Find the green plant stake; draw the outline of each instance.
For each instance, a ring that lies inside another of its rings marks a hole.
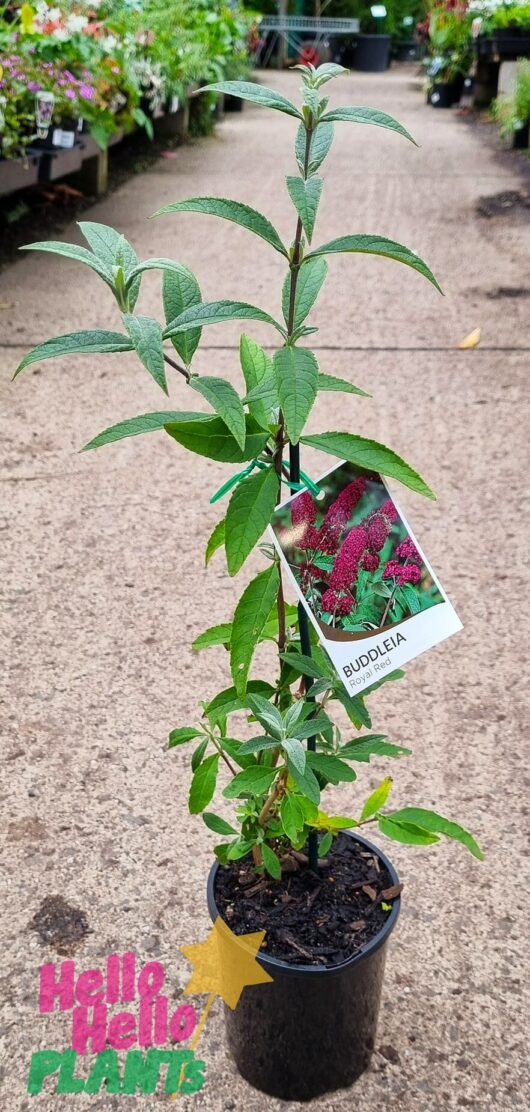
[[[331,111],[321,88],[345,70],[335,64],[300,67],[304,96],[300,107],[279,93],[253,83],[227,81],[206,87],[206,93],[226,92],[287,115],[298,123],[295,152],[300,173],[287,177],[287,190],[297,215],[293,244],[286,246],[269,220],[250,206],[225,198],[201,197],[178,201],[156,215],[192,211],[223,217],[253,232],[285,259],[287,271],[282,294],[283,323],[249,302],[222,299],[204,303],[196,278],[185,265],[163,257],[140,262],[130,244],[114,228],[86,222],[79,225],[89,248],[61,243],[31,244],[30,248],[59,253],[89,266],[112,292],[122,323],[122,331],[86,330],[45,341],[27,354],[16,371],[50,357],[78,353],[135,352],[156,385],[168,394],[167,367],[184,379],[188,408],[151,412],[120,422],[91,439],[88,450],[148,431],[165,430],[178,445],[205,458],[235,465],[211,501],[227,498],[227,509],[207,542],[205,563],[224,548],[229,575],[236,575],[260,540],[279,502],[282,481],[297,489],[314,486],[300,469],[300,442],[398,480],[426,497],[435,497],[419,474],[386,446],[350,433],[333,431],[304,437],[304,428],[320,390],[339,390],[361,396],[365,393],[348,382],[323,373],[313,352],[302,343],[317,330],[306,323],[328,273],[326,257],[341,252],[384,256],[408,265],[439,289],[433,273],[415,253],[384,236],[348,233],[326,244],[313,246],[322,180],[317,174],[332,145],[335,121],[375,125],[411,139],[399,122],[377,109],[345,106]],[[299,868],[308,846],[308,865],[315,870],[340,830],[376,822],[380,831],[397,842],[429,846],[443,835],[463,843],[477,859],[483,855],[466,829],[429,810],[413,807],[394,809],[388,805],[392,781],[387,775],[353,818],[327,813],[320,799],[329,784],[354,783],[357,768],[377,757],[398,758],[410,751],[371,730],[371,719],[365,699],[383,683],[403,675],[394,672],[357,697],[348,695],[308,626],[305,612],[285,603],[280,570],[272,546],[262,549],[269,562],[246,585],[231,620],[209,628],[195,638],[195,651],[222,645],[230,652],[231,685],[203,701],[198,722],[172,730],[168,746],[192,745],[189,806],[221,840],[214,851],[224,865],[251,855],[256,869],[280,880],[283,868]],[[273,328],[278,344],[272,357],[248,334],[241,336],[240,359],[245,386],[241,395],[223,378],[197,375],[191,367],[204,327],[226,320],[261,321]],[[140,282],[151,269],[163,274],[163,322],[136,313]],[[251,674],[255,648],[263,641],[274,641],[278,649],[278,674],[272,683]],[[232,822],[209,809],[221,775],[223,799],[234,802],[235,812]],[[344,737],[330,715],[332,703],[347,714],[354,736]],[[252,736],[239,737],[232,715],[245,713]],[[193,407],[198,394],[210,412]]]

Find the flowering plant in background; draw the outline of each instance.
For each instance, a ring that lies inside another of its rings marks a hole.
[[[175,97],[182,100],[191,82],[243,74],[249,62],[246,41],[250,19],[237,8],[216,0],[148,0],[55,0],[37,0],[33,3],[11,4],[5,9],[0,5],[0,66],[3,71],[0,88],[0,150],[5,158],[21,154],[36,136],[30,98],[39,88],[55,94],[53,123],[57,125],[72,117],[81,117],[100,146],[105,147],[110,136],[121,129],[129,131],[137,124],[153,135],[150,116],[167,107]]]
[[[440,592],[432,580],[383,485],[374,478],[359,477],[352,480],[336,495],[336,485],[349,469],[341,467],[334,475],[334,490],[326,497],[332,499],[327,509],[322,509],[308,490],[296,497],[284,511],[286,517],[290,512],[290,523],[281,522],[282,511],[278,511],[279,526],[274,526],[296,579],[315,616],[325,624],[351,632],[363,632],[377,629],[441,602]]]
[[[408,536],[398,533],[396,509],[374,474],[389,476],[428,498],[434,495],[416,471],[387,446],[349,432],[306,433],[305,425],[321,391],[338,391],[351,396],[365,393],[347,380],[321,371],[315,352],[304,345],[317,329],[306,323],[328,274],[327,258],[339,253],[381,256],[403,263],[439,288],[432,272],[416,253],[386,237],[354,233],[314,247],[312,241],[323,182],[318,172],[332,145],[335,122],[378,126],[410,140],[410,135],[395,119],[382,111],[361,107],[331,108],[322,87],[346,71],[332,63],[318,67],[302,66],[302,104],[252,82],[224,81],[206,87],[205,92],[228,93],[283,113],[296,122],[295,156],[299,174],[286,177],[287,191],[293,207],[294,239],[287,245],[266,216],[240,201],[211,196],[180,199],[156,215],[197,212],[227,219],[247,229],[283,258],[282,321],[250,302],[225,299],[203,302],[198,280],[184,263],[159,256],[140,263],[132,246],[115,228],[87,222],[79,225],[89,247],[52,241],[29,245],[29,249],[57,253],[89,266],[111,290],[121,330],[83,330],[44,341],[25,356],[16,372],[50,357],[80,353],[134,352],[159,388],[169,393],[168,372],[177,378],[185,394],[183,408],[134,416],[101,432],[85,447],[93,449],[136,435],[163,429],[178,446],[196,455],[206,485],[204,458],[236,466],[219,494],[231,492],[225,515],[218,522],[206,545],[206,564],[221,549],[229,576],[238,574],[275,515],[283,484],[302,492],[294,504],[292,522],[309,589],[316,583],[327,620],[378,623],[382,606],[394,619],[398,608],[412,607],[406,592],[418,589],[422,571]],[[385,674],[361,695],[349,695],[311,629],[305,609],[285,605],[281,568],[274,548],[264,547],[265,566],[248,579],[231,619],[203,631],[194,642],[195,651],[223,645],[229,652],[231,683],[216,694],[205,689],[195,722],[175,728],[168,739],[172,749],[191,745],[189,806],[221,840],[214,851],[224,865],[242,859],[273,878],[302,867],[318,872],[318,856],[327,854],[338,831],[377,822],[380,831],[399,842],[430,846],[443,835],[458,840],[480,859],[481,851],[465,828],[425,808],[386,809],[392,782],[388,775],[366,801],[350,787],[371,757],[397,758],[408,752],[403,746],[368,732],[372,720],[364,699],[397,673]],[[266,323],[276,340],[272,356],[247,333],[240,338],[241,383],[239,390],[221,376],[196,374],[192,364],[205,327],[230,320]],[[303,488],[308,485],[300,468],[300,446],[307,446],[347,461],[358,473],[322,512]],[[135,313],[142,280],[149,271],[162,272],[162,319]],[[327,787],[346,782],[351,816],[335,815],[325,801]],[[277,648],[277,668],[264,679],[261,644],[271,640]],[[230,819],[209,809],[218,784],[223,804],[233,808]],[[369,600],[376,618],[361,608]],[[208,406],[194,411],[194,399]]]

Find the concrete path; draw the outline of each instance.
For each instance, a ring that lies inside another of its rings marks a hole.
[[[530,288],[528,216],[511,207],[489,220],[476,215],[479,198],[522,189],[517,157],[495,154],[481,134],[453,113],[428,109],[411,70],[395,68],[385,75],[354,75],[331,87],[336,102],[373,104],[397,115],[419,140],[420,150],[380,129],[340,125],[326,169],[317,240],[357,231],[388,234],[422,254],[447,291],[444,300],[414,272],[384,259],[337,257],[318,307],[318,350],[323,370],[343,375],[374,393],[371,401],[322,396],[310,421],[314,431],[340,427],[384,440],[416,466],[439,493],[435,505],[401,490],[401,502],[465,624],[464,632],[411,664],[406,680],[379,693],[373,724],[414,749],[414,757],[393,768],[396,802],[430,805],[471,827],[488,854],[482,866],[456,845],[391,850],[406,887],[403,913],[390,948],[377,1048],[372,1067],[353,1089],[314,1102],[322,1110],[421,1112],[528,1107],[523,959],[528,947],[528,850],[523,839],[529,786],[524,727],[527,581],[522,492],[528,468],[524,411],[530,343],[529,298],[498,296],[499,288]],[[161,395],[142,368],[126,355],[49,363],[8,384],[18,357],[38,340],[80,327],[120,327],[111,298],[88,270],[50,257],[29,256],[1,276],[0,302],[15,302],[14,310],[0,312],[3,435],[1,468],[3,741],[2,837],[6,847],[2,904],[3,1111],[151,1108],[156,1097],[25,1095],[31,1051],[69,1046],[69,1016],[38,1014],[38,966],[61,958],[27,926],[47,895],[59,895],[85,912],[91,932],[75,954],[78,970],[103,964],[106,954],[134,949],[141,959],[165,962],[170,997],[178,1001],[189,970],[178,946],[204,937],[209,925],[203,894],[213,838],[186,810],[188,767],[183,753],[164,751],[168,729],[193,720],[198,700],[230,681],[224,650],[193,656],[189,642],[207,625],[230,618],[237,592],[219,556],[203,571],[203,544],[220,513],[207,500],[226,474],[224,467],[184,453],[160,433],[83,456],[75,452],[89,437],[118,419],[163,407]],[[243,230],[193,214],[146,220],[163,203],[195,194],[230,195],[263,210],[289,239],[294,215],[280,179],[293,170],[294,123],[285,117],[249,107],[222,123],[214,139],[192,144],[93,208],[91,217],[120,227],[142,256],[171,255],[195,269],[206,297],[244,297],[277,312],[283,275],[280,257]],[[256,1094],[242,1082],[225,1053],[221,1011],[215,1007],[201,1043],[208,1079],[200,1095],[179,1100],[182,1109],[253,1112],[291,1107]],[[236,324],[208,329],[197,369],[239,380]],[[147,275],[139,308],[159,313],[159,278]],[[483,344],[473,352],[455,351],[457,341],[479,325]],[[176,379],[169,408],[197,408]],[[296,96],[297,77],[286,73],[267,80]],[[362,775],[362,794],[381,779],[381,762]],[[337,795],[343,812],[356,807],[348,788]],[[304,462],[314,475],[325,468],[308,452]],[[261,565],[257,555],[242,575],[248,577]],[[270,342],[270,333],[257,327],[251,333]]]

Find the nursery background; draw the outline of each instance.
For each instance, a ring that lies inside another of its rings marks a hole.
[[[320,394],[309,428],[339,428],[391,443],[437,491],[436,504],[401,489],[398,500],[463,621],[465,630],[407,666],[407,680],[381,689],[376,713],[395,742],[413,750],[415,764],[393,761],[394,790],[456,817],[473,830],[487,857],[481,865],[450,843],[435,848],[393,847],[406,898],[391,944],[375,1054],[354,1090],[317,1099],[314,1108],[374,1112],[389,1103],[399,1112],[527,1108],[529,1100],[524,1027],[529,1003],[520,958],[527,932],[525,894],[527,790],[523,742],[529,709],[521,672],[526,522],[521,510],[521,477],[528,468],[529,236],[530,5],[523,3],[432,3],[386,0],[384,15],[358,0],[228,3],[217,0],[38,0],[0,3],[0,288],[2,729],[4,886],[0,923],[4,960],[0,1054],[1,1107],[9,1112],[70,1107],[146,1109],[163,1096],[27,1094],[27,1072],[33,1050],[69,1045],[67,1016],[38,1012],[38,968],[70,955],[81,969],[103,966],[108,954],[128,951],[165,965],[173,1009],[181,1002],[190,969],[179,947],[205,938],[209,925],[203,894],[213,838],[187,812],[188,770],[182,750],[167,751],[167,730],[196,716],[197,692],[213,693],[227,681],[223,648],[193,653],[189,644],[208,626],[228,621],[237,593],[217,553],[206,572],[202,553],[220,510],[209,502],[227,475],[215,460],[194,460],[160,434],[79,456],[78,450],[103,427],[160,406],[157,387],[126,353],[33,364],[14,385],[10,379],[24,353],[50,335],[121,323],[96,275],[68,260],[16,250],[32,240],[82,241],[76,219],[118,227],[142,258],[163,255],[183,262],[196,273],[205,297],[251,298],[277,316],[284,261],[245,230],[194,213],[148,220],[162,206],[193,195],[234,197],[265,213],[289,244],[294,215],[277,175],[294,172],[295,120],[215,94],[196,95],[203,83],[243,77],[297,99],[300,77],[292,64],[338,61],[351,71],[333,86],[337,104],[369,104],[395,115],[418,141],[418,149],[382,129],[341,125],[325,166],[319,234],[325,242],[344,230],[388,235],[418,251],[441,281],[443,299],[409,268],[361,255],[330,260],[333,275],[319,302],[320,332],[310,340],[324,372],[346,378],[374,398]],[[242,1112],[291,1107],[249,1089],[227,1055],[219,1000],[212,1008],[199,1048],[207,1066],[203,1091],[178,1098],[182,1107]],[[199,373],[224,375],[241,390],[237,324],[210,327],[198,357]],[[156,315],[161,276],[148,273],[142,285],[140,312]],[[170,409],[199,409],[176,374],[169,381]],[[303,445],[301,465],[311,478],[322,472],[322,457]],[[329,790],[341,813],[356,785]],[[250,579],[263,566],[256,549],[242,574]],[[265,670],[274,650],[266,641],[255,655]],[[252,321],[252,336],[267,346],[266,327]],[[374,762],[364,778],[374,789],[381,778]]]

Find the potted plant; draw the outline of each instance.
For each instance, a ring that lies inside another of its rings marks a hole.
[[[390,66],[391,34],[391,20],[385,5],[361,3],[355,14],[359,15],[361,31],[354,39],[353,62],[354,69],[365,72],[383,72]]]
[[[461,10],[448,10],[439,7],[430,12],[429,25],[429,44],[431,56],[427,64],[427,75],[429,82],[427,100],[433,107],[448,108],[459,101],[462,90],[464,78],[468,71],[471,62],[472,50],[469,15]]]
[[[477,858],[483,857],[477,843],[461,826],[426,808],[389,804],[392,780],[387,774],[365,800],[350,788],[370,758],[405,756],[410,751],[372,730],[365,698],[382,684],[376,683],[363,695],[349,696],[308,628],[307,613],[285,603],[280,569],[272,548],[264,547],[265,566],[245,587],[231,621],[208,629],[195,640],[195,649],[224,645],[230,652],[231,683],[215,695],[205,689],[197,721],[174,728],[169,747],[192,746],[189,811],[203,816],[206,827],[220,837],[208,883],[208,904],[212,917],[221,916],[236,935],[260,929],[268,933],[259,960],[274,978],[268,986],[247,986],[235,1011],[227,1015],[229,1044],[241,1074],[262,1091],[287,1099],[307,1099],[353,1082],[368,1064],[374,1043],[386,945],[398,917],[401,891],[396,871],[384,854],[363,836],[370,823],[394,842],[430,846],[444,835],[463,844]],[[300,175],[286,178],[295,227],[293,242],[287,246],[267,218],[246,204],[213,196],[179,200],[157,215],[193,211],[227,218],[265,240],[285,261],[282,323],[251,303],[224,299],[203,303],[196,278],[184,264],[160,257],[139,262],[132,246],[115,229],[87,222],[80,225],[90,249],[63,243],[31,244],[30,248],[66,255],[91,267],[112,291],[121,315],[121,331],[85,330],[45,341],[26,355],[16,371],[55,355],[134,351],[157,384],[167,393],[166,368],[174,371],[187,396],[184,409],[148,413],[121,422],[94,437],[86,447],[92,449],[152,430],[164,430],[179,446],[200,456],[238,466],[216,496],[231,493],[227,509],[206,544],[206,562],[223,549],[229,574],[235,576],[255,548],[275,510],[283,484],[298,491],[295,514],[300,522],[308,512],[299,446],[309,444],[360,467],[362,476],[383,472],[423,495],[434,497],[423,479],[388,447],[348,432],[304,436],[304,427],[320,389],[362,394],[352,383],[321,372],[315,354],[302,343],[316,330],[306,322],[327,275],[327,258],[341,252],[389,257],[409,266],[438,288],[435,277],[416,253],[379,235],[347,234],[316,247],[311,245],[322,184],[318,171],[332,145],[334,122],[374,124],[411,139],[398,121],[376,109],[353,107],[330,108],[322,87],[345,70],[333,63],[302,68],[303,98],[301,106],[268,88],[245,82],[221,82],[204,91],[235,95],[288,115],[297,125],[295,151]],[[240,355],[244,385],[240,393],[222,377],[196,375],[191,366],[204,327],[226,320],[262,321],[270,326],[277,345],[272,357],[248,335],[241,336]],[[142,275],[152,269],[163,271],[164,322],[134,312]],[[250,674],[255,650],[264,639],[277,643],[277,673],[263,678]],[[349,815],[335,814],[325,802],[327,786],[346,783]],[[218,781],[220,798],[235,808],[230,820],[211,808]],[[346,737],[334,722],[333,707],[349,720]],[[198,395],[213,412],[195,411],[193,400]],[[319,1054],[307,1054],[317,1030]]]
[[[527,149],[529,144],[530,110],[530,60],[524,58],[518,62],[514,91],[512,96],[500,96],[495,99],[492,105],[493,115],[503,137],[509,139],[514,149]]]

